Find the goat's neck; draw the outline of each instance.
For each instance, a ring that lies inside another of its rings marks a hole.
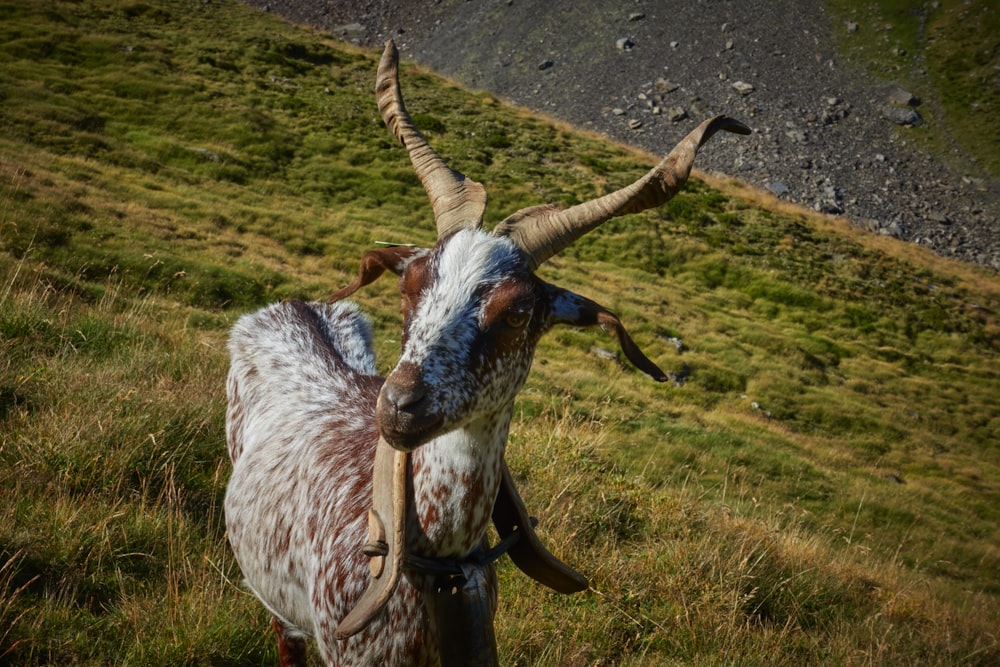
[[[439,436],[413,452],[413,482],[417,527],[411,519],[409,547],[416,554],[431,557],[463,557],[478,545],[486,531],[501,479],[501,468],[511,414],[511,408],[497,414],[474,422]]]

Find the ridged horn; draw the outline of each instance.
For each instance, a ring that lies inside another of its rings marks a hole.
[[[562,210],[552,206],[537,206],[520,210],[499,223],[493,231],[494,236],[509,237],[525,252],[534,269],[560,252],[582,236],[613,217],[638,212],[659,206],[671,199],[684,185],[689,175],[698,149],[718,131],[723,130],[740,134],[750,134],[751,130],[740,122],[725,116],[718,116],[703,122],[683,139],[660,163],[635,183],[599,198]]]
[[[439,238],[459,229],[469,227],[480,228],[487,198],[486,191],[482,185],[449,168],[438,154],[432,149],[413,123],[405,107],[398,81],[398,52],[393,41],[388,40],[378,67],[376,83],[376,94],[378,106],[383,120],[390,130],[409,152],[411,162],[430,199],[434,214]]]

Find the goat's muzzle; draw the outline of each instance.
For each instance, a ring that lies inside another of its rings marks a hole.
[[[412,451],[437,435],[444,418],[434,411],[428,385],[419,378],[419,374],[413,369],[401,366],[388,377],[378,397],[376,408],[376,421],[381,436],[394,448],[401,451]]]

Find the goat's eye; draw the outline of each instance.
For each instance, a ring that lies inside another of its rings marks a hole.
[[[513,312],[506,315],[504,319],[505,324],[510,327],[516,329],[520,329],[527,325],[530,319],[530,313],[526,312]]]

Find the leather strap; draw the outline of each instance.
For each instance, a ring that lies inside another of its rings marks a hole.
[[[407,453],[396,450],[380,438],[376,450],[373,477],[373,506],[369,513],[369,538],[363,549],[370,558],[371,579],[366,590],[356,605],[340,623],[333,634],[336,639],[346,639],[365,629],[384,608],[396,588],[404,566],[405,530],[409,475],[409,457]],[[568,594],[586,590],[589,586],[589,580],[550,553],[535,534],[533,522],[517,490],[507,464],[503,462],[500,488],[492,513],[493,522],[512,560],[525,574],[557,592]],[[473,609],[483,601],[473,602],[480,594],[482,571],[483,565],[479,564],[474,577],[472,571],[465,573],[469,588],[456,590],[457,599],[466,598],[458,605],[441,600],[440,618],[456,618],[458,608]],[[492,612],[488,626],[492,628]]]
[[[370,558],[371,579],[366,590],[356,605],[340,623],[333,634],[336,639],[345,639],[356,634],[368,626],[387,604],[397,585],[402,571],[409,473],[409,457],[407,453],[393,449],[384,439],[380,438],[376,450],[373,475],[373,506],[369,513],[369,539],[363,549]]]

